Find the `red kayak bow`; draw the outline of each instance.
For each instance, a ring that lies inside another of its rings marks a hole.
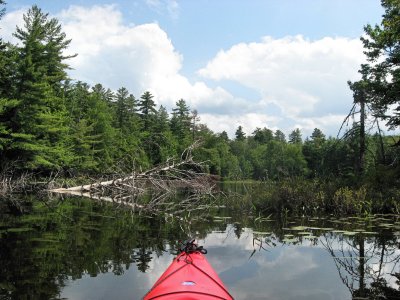
[[[207,251],[205,249],[194,244],[194,239],[185,245],[180,254],[176,257],[168,268],[157,281],[148,293],[144,296],[144,300],[156,299],[165,300],[169,299],[180,300],[201,300],[224,299],[229,300],[234,299],[229,293],[221,280],[208,262],[204,255]]]

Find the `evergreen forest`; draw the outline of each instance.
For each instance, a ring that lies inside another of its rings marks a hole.
[[[2,171],[12,169],[17,173],[30,172],[44,176],[56,171],[66,176],[105,174],[119,170],[127,172],[133,168],[145,169],[158,164],[170,157],[176,157],[197,140],[199,145],[194,152],[195,161],[205,161],[208,173],[225,180],[268,180],[279,181],[294,178],[324,182],[337,182],[341,186],[358,186],[366,185],[382,191],[399,186],[400,170],[400,147],[399,137],[381,129],[385,125],[394,130],[400,127],[400,108],[399,104],[400,86],[400,13],[400,4],[393,0],[382,0],[385,11],[381,25],[366,25],[362,40],[369,63],[360,66],[360,81],[347,83],[354,94],[354,102],[349,104],[349,113],[336,137],[327,136],[317,127],[307,138],[298,127],[286,136],[281,130],[272,130],[268,128],[255,128],[251,135],[246,135],[240,125],[236,130],[235,136],[230,138],[226,132],[214,132],[201,122],[195,107],[189,107],[185,99],[177,99],[175,106],[171,111],[157,105],[153,95],[148,90],[140,96],[122,86],[115,91],[99,83],[93,86],[70,78],[68,61],[76,55],[65,55],[70,42],[58,20],[51,17],[36,6],[31,7],[24,16],[24,24],[13,33],[19,42],[15,45],[0,39],[0,167]],[[1,17],[6,13],[6,4],[1,0]]]

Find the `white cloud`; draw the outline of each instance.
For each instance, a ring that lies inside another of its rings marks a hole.
[[[179,17],[179,13],[180,9],[178,2],[174,0],[170,0],[168,1],[167,2],[167,10],[169,14],[172,18],[177,19]]]
[[[175,0],[146,0],[146,4],[153,10],[160,14],[164,14],[165,12],[173,19],[177,19],[179,16],[179,12],[180,10],[178,2]]]
[[[183,58],[175,49],[171,41],[164,30],[156,23],[137,25],[123,25],[121,12],[111,5],[86,7],[73,6],[61,13],[59,17],[63,24],[63,29],[71,40],[70,51],[74,53],[78,53],[78,57],[71,60],[71,64],[74,69],[72,73],[73,77],[94,84],[98,82],[114,90],[124,86],[137,96],[148,90],[154,95],[158,103],[171,108],[179,98],[184,98],[193,109],[203,106],[219,104],[232,99],[232,95],[220,88],[211,89],[203,82],[192,83],[185,77],[180,74]]]
[[[296,128],[300,129],[304,132],[311,133],[315,128],[324,129],[323,132],[327,135],[334,137],[336,137],[339,132],[338,132],[341,125],[346,116],[345,114],[341,115],[342,114],[336,115],[328,114],[323,116],[308,118],[295,118],[294,121],[296,122],[292,127],[292,131]],[[302,137],[305,138],[305,136]]]
[[[16,29],[16,26],[21,27],[22,27],[23,23],[23,14],[28,10],[27,6],[26,8],[22,8],[11,12],[7,12],[4,17],[0,20],[0,34],[2,38],[6,41],[12,42],[13,43],[17,43],[18,41],[13,35]]]
[[[234,114],[213,114],[209,113],[201,115],[201,122],[206,124],[216,132],[226,131],[230,137],[234,137],[236,131],[239,125],[243,127],[244,132],[249,136],[257,127],[261,128],[266,127],[272,130],[280,129],[277,125],[281,119],[278,117],[268,115],[264,113],[260,113],[252,112],[254,113]]]
[[[351,93],[347,85],[347,80],[356,80],[359,76],[357,72],[360,65],[365,59],[362,53],[362,45],[358,39],[336,38],[327,37],[314,41],[307,40],[302,36],[274,39],[266,36],[259,43],[241,43],[233,46],[227,50],[222,50],[203,68],[198,71],[199,75],[216,81],[227,80],[233,81],[257,91],[261,98],[258,103],[266,105],[272,103],[280,108],[290,123],[302,123],[301,127],[309,128],[310,124],[327,128],[334,123],[339,126],[338,119],[332,116],[344,115],[352,102]]]

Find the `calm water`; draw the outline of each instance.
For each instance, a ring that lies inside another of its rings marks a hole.
[[[400,216],[370,216],[366,218],[336,218],[329,216],[314,218],[296,218],[283,220],[220,207],[207,208],[203,207],[189,213],[182,213],[177,218],[166,214],[156,218],[132,213],[127,210],[76,197],[52,200],[31,197],[18,206],[6,201],[0,201],[0,299],[140,299],[172,261],[179,241],[193,235],[208,251],[207,258],[236,299],[399,299],[400,247]]]

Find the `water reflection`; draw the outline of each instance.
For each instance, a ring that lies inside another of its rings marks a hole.
[[[381,237],[371,239],[359,235],[351,241],[343,240],[336,241],[336,246],[333,245],[334,240],[327,239],[325,245],[327,249],[334,259],[339,275],[343,283],[350,291],[354,299],[366,298],[375,299],[400,299],[400,292],[398,288],[400,283],[399,263],[400,259],[400,248],[398,244],[398,239],[389,239]]]
[[[157,217],[133,214],[128,210],[117,210],[112,206],[74,197],[55,202],[40,201],[30,198],[25,201],[23,214],[5,201],[1,201],[0,228],[0,263],[1,267],[0,284],[0,299],[140,299],[172,261],[179,241],[186,239],[189,234],[197,237],[199,243],[209,251],[208,259],[236,299],[361,299],[375,299],[400,297],[399,282],[399,262],[400,258],[399,241],[399,216],[376,216],[365,219],[337,219],[331,216],[323,218],[303,218],[284,220],[248,215],[218,207],[194,210],[173,218],[164,215]]]
[[[253,230],[249,228],[244,228],[239,239],[234,233],[233,226],[228,224],[226,233],[210,233],[204,241],[210,252],[209,259],[211,263],[220,273],[221,278],[228,286],[234,296],[239,299],[348,299],[348,292],[342,288],[342,284],[338,279],[333,265],[326,259],[327,254],[323,248],[311,248],[307,245],[294,246],[281,244],[276,236],[270,237],[277,242],[276,247],[258,250],[252,255],[254,250],[253,237]]]

